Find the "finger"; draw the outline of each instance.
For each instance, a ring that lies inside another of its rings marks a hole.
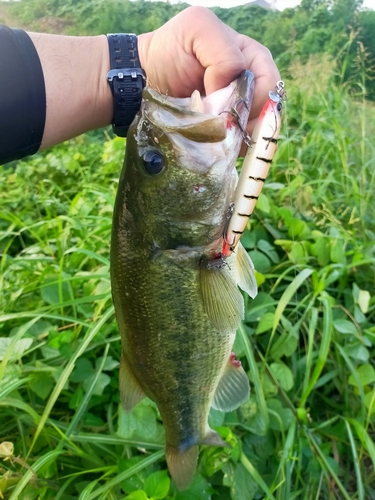
[[[280,75],[277,67],[274,62],[270,51],[258,42],[242,35],[239,35],[242,51],[248,68],[254,73],[255,81],[255,86],[253,104],[250,115],[250,120],[256,118],[259,114],[264,104],[268,98],[269,91],[274,91],[276,84],[280,79]]]
[[[192,7],[187,10],[191,16],[192,28],[190,40],[191,42],[191,50],[201,65],[204,69],[204,87],[207,95],[228,85],[246,68],[245,59],[240,48],[234,39],[233,35],[226,25],[219,20],[214,13],[207,9],[199,7]]]

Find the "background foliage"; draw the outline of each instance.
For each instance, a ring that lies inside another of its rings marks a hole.
[[[299,8],[278,13],[247,6],[215,11],[225,22],[270,46],[283,71],[289,96],[279,152],[243,241],[255,264],[261,293],[247,304],[246,318],[237,334],[235,349],[250,377],[253,392],[248,403],[229,415],[212,410],[209,423],[231,444],[231,448],[202,447],[197,475],[188,491],[179,494],[170,482],[163,456],[164,431],[155,405],[148,399],[138,405],[131,415],[125,415],[119,406],[118,387],[119,338],[111,304],[109,274],[109,247],[112,209],[125,147],[124,139],[112,138],[106,130],[88,134],[38,155],[2,168],[0,210],[1,287],[0,307],[0,493],[12,499],[198,499],[353,499],[364,500],[375,498],[375,449],[374,440],[375,404],[375,232],[373,199],[375,184],[375,112],[369,99],[373,99],[374,12],[360,10],[360,1],[303,1]],[[71,33],[140,32],[156,28],[184,6],[123,0],[25,0],[1,8],[0,17],[31,28]]]

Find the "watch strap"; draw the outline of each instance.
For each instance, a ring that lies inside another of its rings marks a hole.
[[[108,34],[107,36],[109,47],[111,69],[107,75],[107,80],[112,90],[114,110],[112,125],[113,130],[115,134],[122,137],[126,136],[128,129],[141,105],[142,97],[142,92],[145,82],[144,74],[141,68],[138,54],[137,39],[136,35],[132,34]]]

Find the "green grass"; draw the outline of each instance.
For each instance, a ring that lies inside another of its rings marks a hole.
[[[0,225],[0,493],[8,499],[136,499],[188,499],[363,500],[375,498],[375,456],[374,433],[375,411],[375,226],[374,222],[375,152],[375,109],[352,89],[335,82],[331,63],[316,60],[306,66],[291,68],[293,81],[287,82],[289,98],[278,155],[243,241],[257,268],[260,291],[255,300],[246,299],[246,317],[237,334],[235,349],[249,375],[253,394],[238,411],[227,414],[212,410],[209,423],[231,444],[230,448],[202,447],[197,473],[188,491],[179,494],[169,479],[164,458],[164,431],[156,406],[149,400],[142,401],[129,416],[119,408],[118,379],[120,341],[111,303],[109,272],[109,252],[112,210],[124,149],[124,140],[109,138],[104,131],[84,136],[29,159],[4,167],[1,174]],[[2,442],[11,442],[15,450],[9,454]]]

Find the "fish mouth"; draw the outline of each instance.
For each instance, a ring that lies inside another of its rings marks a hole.
[[[221,142],[227,137],[228,121],[236,120],[245,126],[251,106],[254,90],[254,76],[251,71],[245,70],[240,77],[228,86],[202,98],[198,90],[195,90],[190,98],[176,98],[163,95],[148,86],[144,91],[143,96],[147,117],[154,126],[162,129],[166,132],[177,133],[195,142]]]
[[[166,134],[173,146],[174,153],[182,167],[200,174],[206,173],[213,165],[230,157],[237,158],[240,149],[254,94],[254,74],[246,69],[237,79],[228,86],[213,93],[208,96],[201,96],[198,90],[194,91],[190,98],[176,98],[163,95],[150,87],[144,88],[142,109],[143,115],[150,125],[150,129],[158,129]]]

